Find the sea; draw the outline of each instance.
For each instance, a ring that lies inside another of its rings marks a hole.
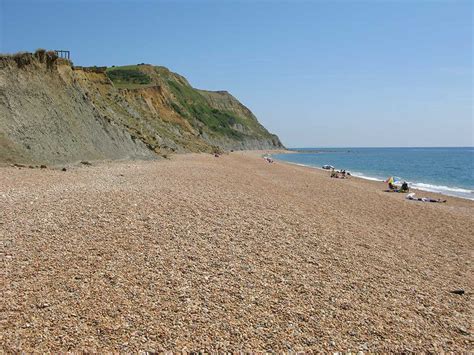
[[[303,148],[291,149],[293,153],[271,155],[275,159],[310,167],[320,168],[324,165],[331,165],[337,169],[344,169],[353,175],[361,178],[378,181],[385,180],[390,176],[398,177],[403,181],[407,181],[411,188],[474,200],[474,147],[405,148]]]

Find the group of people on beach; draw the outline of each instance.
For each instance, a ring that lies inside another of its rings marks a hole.
[[[409,187],[407,182],[405,180],[400,187],[397,186],[391,182],[388,183],[389,190],[388,188],[387,192],[408,193],[409,191]]]
[[[409,192],[410,190],[407,182],[403,180],[403,182],[399,188],[394,182],[392,177],[387,180],[388,182],[388,188],[387,192],[408,193],[406,197],[406,199],[415,201],[443,203],[447,201],[445,200],[439,199],[435,199],[428,197],[416,197],[414,192],[410,193]]]
[[[332,167],[330,177],[333,178],[338,178],[345,179],[350,177],[351,176],[350,172],[348,172],[345,170],[336,170],[333,168]]]
[[[431,197],[416,197],[414,193],[409,193],[410,189],[408,183],[404,181],[399,185],[396,184],[396,181],[399,181],[397,177],[395,182],[393,176],[384,181],[388,183],[388,190],[384,190],[387,192],[408,193],[405,199],[424,202],[435,202],[442,203],[446,202],[446,200],[430,198]],[[345,170],[337,170],[333,167],[329,167],[331,168],[330,178],[337,178],[344,179],[348,178],[352,175]]]
[[[269,163],[273,163],[275,161],[269,156],[265,156],[263,157],[265,161]]]

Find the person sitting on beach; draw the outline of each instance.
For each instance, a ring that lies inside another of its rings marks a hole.
[[[428,197],[423,197],[419,198],[415,197],[415,193],[411,193],[406,196],[407,199],[412,200],[426,202],[444,203],[448,200],[435,199]]]
[[[398,192],[405,193],[405,192],[409,192],[409,187],[407,182],[405,181],[404,181],[400,189],[396,191]]]

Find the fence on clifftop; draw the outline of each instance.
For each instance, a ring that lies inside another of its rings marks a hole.
[[[54,51],[59,58],[61,58],[65,59],[70,60],[70,51],[66,50],[54,50]]]

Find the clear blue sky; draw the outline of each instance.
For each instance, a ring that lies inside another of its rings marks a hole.
[[[0,52],[32,51],[39,47],[71,50],[74,63],[78,65],[122,65],[142,62],[166,66],[188,78],[193,86],[213,90],[228,90],[252,110],[267,128],[280,136],[285,145],[292,147],[327,146],[473,146],[473,6],[471,1],[338,1],[110,1],[48,1],[0,0]]]

